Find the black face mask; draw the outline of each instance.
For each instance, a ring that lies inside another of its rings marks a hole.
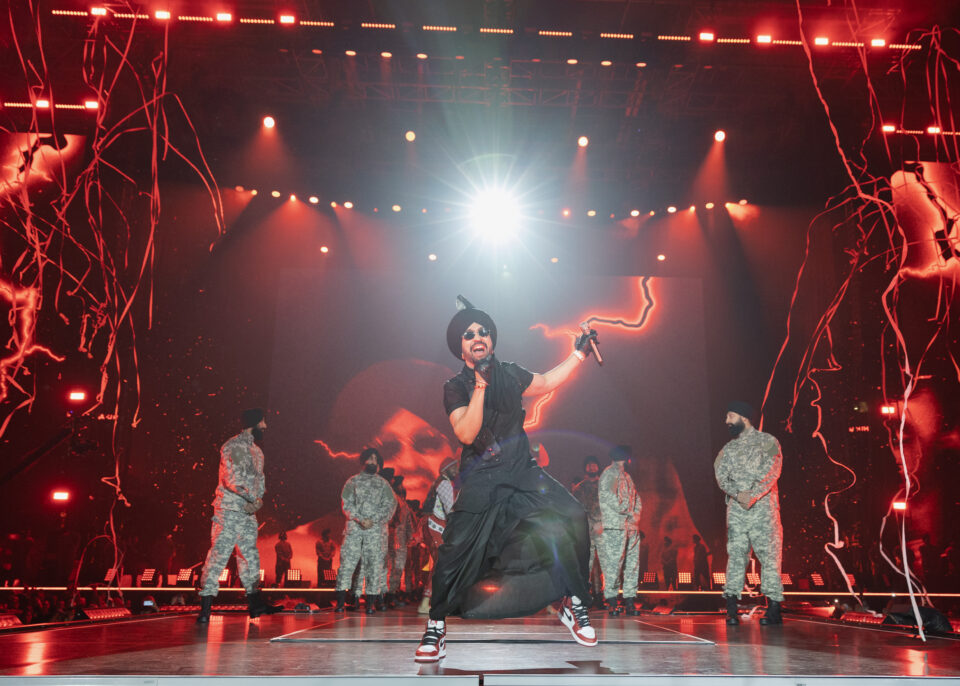
[[[256,442],[262,441],[264,434],[264,430],[258,427],[252,427],[252,434]]]
[[[741,420],[737,420],[734,424],[727,423],[726,426],[728,431],[733,438],[735,438],[739,436],[745,428],[745,423]]]
[[[599,478],[599,473],[597,472],[587,472],[586,474],[586,478],[591,480],[595,480]]]
[[[378,465],[375,463],[368,463],[364,465],[364,472],[371,474],[376,474],[378,470]]]

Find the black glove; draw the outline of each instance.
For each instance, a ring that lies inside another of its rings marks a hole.
[[[492,380],[493,370],[493,360],[492,356],[487,356],[476,363],[474,368],[477,374],[488,384],[490,384]]]
[[[577,339],[575,343],[575,350],[582,352],[585,356],[589,356],[592,351],[591,341],[595,344],[599,344],[597,330],[591,329],[586,333],[582,333]]]

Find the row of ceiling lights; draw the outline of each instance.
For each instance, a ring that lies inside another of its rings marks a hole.
[[[900,50],[913,50],[922,48],[919,44],[888,43],[884,37],[872,37],[867,40],[832,40],[829,36],[819,35],[814,38],[813,44],[820,47],[885,48]],[[759,34],[754,37],[718,37],[712,29],[698,32],[697,38],[701,43],[780,45],[803,45],[800,40],[774,38],[772,34]],[[298,25],[311,27],[332,28],[336,26],[335,21],[299,19],[292,13],[283,12],[273,17],[241,17],[237,20],[242,24],[278,24],[286,26]],[[98,18],[112,17],[120,19],[150,19],[151,15],[140,12],[117,12],[102,6],[92,6],[88,11],[51,9],[52,14],[62,16],[92,16]],[[207,22],[230,23],[234,22],[234,14],[229,11],[221,11],[211,15],[176,15],[176,20],[184,22]],[[574,32],[565,30],[539,29],[536,34],[542,37],[573,38]],[[500,27],[479,27],[478,33],[490,35],[512,35],[516,33],[516,29]],[[396,23],[372,22],[361,22],[361,28],[376,30],[397,30]],[[459,27],[444,25],[420,25],[423,32],[458,32]],[[600,32],[600,37],[607,39],[632,40],[636,38],[636,34],[620,32]],[[168,9],[155,9],[152,18],[158,21],[172,21],[175,15]],[[656,39],[662,41],[692,41],[694,36],[661,34]]]

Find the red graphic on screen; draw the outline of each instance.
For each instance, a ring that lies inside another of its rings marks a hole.
[[[578,322],[576,329],[553,329],[545,324],[536,324],[531,327],[532,330],[540,329],[548,339],[562,336],[569,336],[575,339],[581,333],[579,322],[583,322],[591,328],[596,329],[600,335],[606,329],[610,329],[638,333],[646,329],[650,322],[650,316],[656,304],[652,291],[652,276],[636,277],[636,286],[640,302],[629,306],[636,314],[631,316],[620,314],[598,314],[588,313]],[[531,430],[541,425],[544,410],[556,394],[552,392],[537,397],[529,409],[527,418],[524,423],[524,429]]]

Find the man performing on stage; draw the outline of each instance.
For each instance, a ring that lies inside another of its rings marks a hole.
[[[562,601],[557,615],[580,645],[597,645],[596,631],[590,626],[586,606],[589,601],[588,561],[589,538],[586,514],[577,500],[533,461],[526,432],[521,397],[543,394],[557,389],[592,350],[597,338],[593,329],[577,338],[573,354],[546,374],[534,374],[513,363],[501,362],[493,356],[498,331],[490,315],[457,298],[465,306],[452,319],[447,330],[448,348],[465,363],[460,373],[444,384],[444,404],[456,437],[461,441],[461,489],[446,525],[432,581],[433,593],[428,623],[414,658],[419,662],[435,662],[445,656],[446,616],[457,615],[469,619],[518,617],[533,614],[552,602]]]
[[[782,623],[780,605],[784,598],[781,574],[782,546],[782,528],[780,519],[777,481],[781,473],[782,457],[779,443],[773,436],[756,430],[751,423],[753,409],[747,402],[735,401],[729,404],[725,422],[733,438],[724,446],[715,461],[716,480],[727,497],[728,561],[724,591],[727,611],[727,624],[738,625],[737,603],[744,585],[747,561],[752,548],[761,562],[761,591],[769,600],[768,612],[759,622],[765,625]]]
[[[259,589],[260,560],[257,545],[258,525],[255,513],[262,507],[262,498],[265,491],[264,468],[264,454],[255,441],[261,439],[267,426],[263,409],[249,409],[241,413],[242,432],[227,441],[221,448],[218,486],[215,492],[211,547],[206,558],[201,578],[201,609],[196,623],[204,624],[209,622],[214,598],[219,592],[219,577],[235,547],[237,551],[237,569],[247,595],[249,614],[252,618],[281,611],[283,607],[268,604]]]

